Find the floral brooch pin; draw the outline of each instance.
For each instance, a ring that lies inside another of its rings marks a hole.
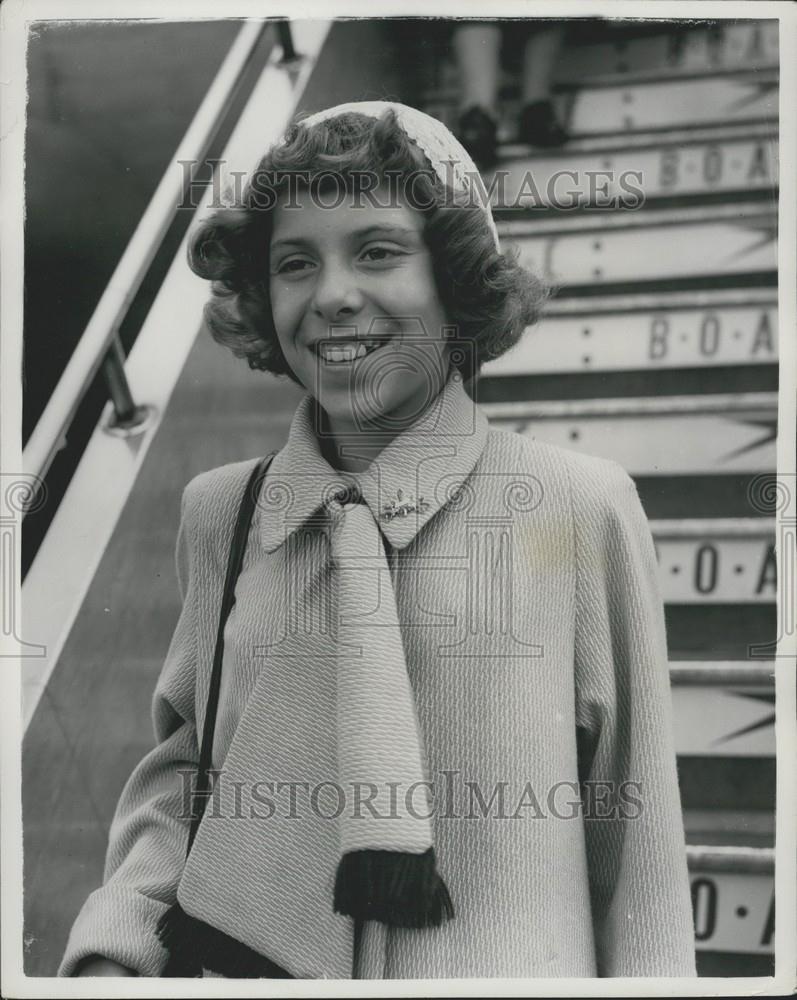
[[[429,502],[422,497],[416,499],[414,495],[410,494],[405,497],[402,489],[398,489],[396,493],[396,498],[388,503],[384,504],[380,517],[385,520],[392,520],[398,517],[404,517],[412,513],[425,513],[429,507]]]

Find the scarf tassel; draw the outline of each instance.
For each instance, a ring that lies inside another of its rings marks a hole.
[[[392,926],[415,928],[438,926],[445,920],[454,917],[453,904],[444,881],[437,872],[434,849],[430,848],[421,854],[382,850],[360,850],[347,853],[342,857],[337,870],[334,894],[334,908],[336,912],[362,920],[375,920]]]
[[[200,978],[204,968],[230,978],[293,978],[289,973],[264,956],[219,930],[188,914],[175,902],[159,919],[157,927],[157,937],[169,953],[169,959],[161,976],[171,978]]]

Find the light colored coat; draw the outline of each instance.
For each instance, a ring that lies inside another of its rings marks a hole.
[[[313,428],[311,397],[300,402],[287,443],[273,461],[256,511],[225,637],[223,686],[214,744],[214,763],[222,772],[187,864],[184,769],[196,766],[225,569],[238,502],[255,460],[237,462],[197,475],[184,490],[176,560],[184,604],[152,702],[157,745],[137,767],[123,791],[111,829],[104,885],[89,896],[74,924],[58,975],[71,975],[82,958],[100,953],[148,976],[158,976],[167,958],[154,933],[158,918],[177,896],[185,909],[268,956],[295,976],[340,978],[694,976],[694,939],[673,739],[665,627],[654,547],[634,483],[619,465],[491,429],[458,380],[450,380],[424,419],[394,439],[364,474],[343,474],[324,461]],[[356,949],[353,920],[332,912],[332,890],[340,848],[336,821],[319,790],[335,779],[335,605],[323,504],[339,485],[355,480],[391,546],[390,566],[435,803],[433,826],[439,869],[452,894],[456,917],[437,929],[398,929],[368,922]],[[409,500],[416,510],[384,520],[384,506]],[[578,797],[579,765],[591,794]]]

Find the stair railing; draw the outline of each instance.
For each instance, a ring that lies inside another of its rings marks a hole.
[[[214,139],[227,114],[251,59],[266,32],[273,32],[275,41],[282,46],[284,64],[297,60],[289,23],[283,19],[252,19],[244,23],[176,150],[135,230],[23,452],[23,465],[26,473],[43,480],[56,454],[66,443],[66,433],[85,394],[101,366],[114,410],[104,428],[110,433],[127,436],[144,433],[155,415],[155,407],[136,403],[130,391],[124,369],[124,352],[119,336],[119,328],[184,197],[186,182],[185,172],[175,168],[180,162],[203,163]]]

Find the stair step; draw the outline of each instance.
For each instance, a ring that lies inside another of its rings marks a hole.
[[[663,599],[668,603],[773,603],[776,597],[776,570],[774,544],[775,523],[768,518],[680,519],[649,521],[658,557],[660,586]]]
[[[559,164],[568,167],[571,157],[588,154],[599,156],[603,154],[610,155],[630,151],[642,151],[660,148],[664,146],[677,148],[686,145],[700,144],[721,146],[744,141],[778,142],[777,126],[770,122],[735,124],[731,122],[712,124],[699,128],[657,130],[648,132],[642,131],[620,136],[584,135],[570,137],[564,145],[555,150],[531,146],[525,143],[506,141],[499,145],[499,166],[509,166],[519,159],[527,160],[532,164],[558,157],[569,162]],[[492,176],[491,172],[485,172],[485,180]]]
[[[721,21],[673,31],[663,25],[658,33],[636,37],[621,34],[614,25],[600,41],[586,43],[566,40],[555,70],[554,81],[557,86],[585,86],[617,81],[682,78],[733,71],[756,70],[777,67],[779,58],[778,23],[775,19],[766,21]],[[433,67],[435,78],[431,85],[439,91],[458,87],[458,72],[454,61],[441,51]],[[517,74],[504,71],[501,80],[502,93],[517,86]],[[590,36],[598,35],[606,25],[596,21]]]
[[[712,73],[718,70],[755,69],[777,66],[779,57],[778,36],[778,21],[757,21],[735,22],[721,21],[709,26],[696,26],[687,30],[668,31],[664,25],[660,34],[635,38],[611,38],[597,43],[565,46],[555,74],[556,82],[563,83],[597,81],[608,75],[643,77],[651,75],[664,75],[668,78],[701,73]]]
[[[550,310],[535,327],[530,328],[515,348],[482,367],[483,376],[514,376],[524,374],[633,370],[658,371],[673,368],[771,364],[777,362],[777,296],[765,289],[765,299],[757,301],[720,291],[709,305],[699,306],[669,303],[666,296],[658,297],[655,308],[613,309],[596,299],[581,316]]]
[[[481,404],[486,416],[497,429],[511,430],[556,445],[612,459],[618,462],[632,475],[645,475],[768,472],[776,468],[777,395],[773,393],[750,393],[737,395],[671,396],[649,398],[515,402]]]
[[[775,753],[775,706],[774,661],[676,661],[670,663],[670,676],[672,688],[675,748],[678,754],[691,756],[752,757],[772,757]]]
[[[615,84],[576,91],[568,126],[573,135],[618,133],[678,127],[697,127],[715,123],[776,121],[778,114],[778,81],[776,72],[762,71],[748,75],[720,74],[700,79]]]
[[[559,114],[571,136],[619,136],[637,132],[668,131],[674,129],[696,129],[714,125],[776,123],[778,116],[778,79],[776,70],[764,70],[752,73],[718,73],[691,79],[656,78],[651,81],[611,82],[604,86],[592,86],[587,82],[581,87],[558,95],[555,99]],[[424,110],[456,131],[459,111],[457,90],[426,95],[420,100]],[[502,93],[500,103],[499,138],[503,143],[517,141],[517,123],[521,108],[521,99],[513,87],[508,93]]]
[[[773,848],[702,846],[687,846],[687,852],[695,927],[696,949],[708,951],[766,955],[774,953],[774,872],[775,858]]]
[[[502,218],[507,211],[548,209],[566,211],[577,209],[635,208],[657,199],[690,200],[724,199],[735,193],[746,198],[756,191],[770,195],[778,185],[777,169],[778,143],[770,137],[759,139],[738,139],[715,141],[690,141],[674,144],[665,139],[647,148],[605,150],[576,153],[567,148],[555,155],[531,157],[522,153],[511,160],[506,148],[502,149],[500,166],[484,179],[496,218]]]
[[[615,291],[620,286],[641,291],[646,286],[661,287],[680,282],[688,287],[697,278],[717,289],[719,278],[725,277],[737,285],[744,274],[759,285],[776,275],[777,217],[753,203],[686,210],[595,213],[551,221],[504,223],[499,227],[503,244],[517,246],[521,263],[542,277],[547,283],[559,286],[558,295],[568,297],[577,289],[595,295],[602,289]]]

